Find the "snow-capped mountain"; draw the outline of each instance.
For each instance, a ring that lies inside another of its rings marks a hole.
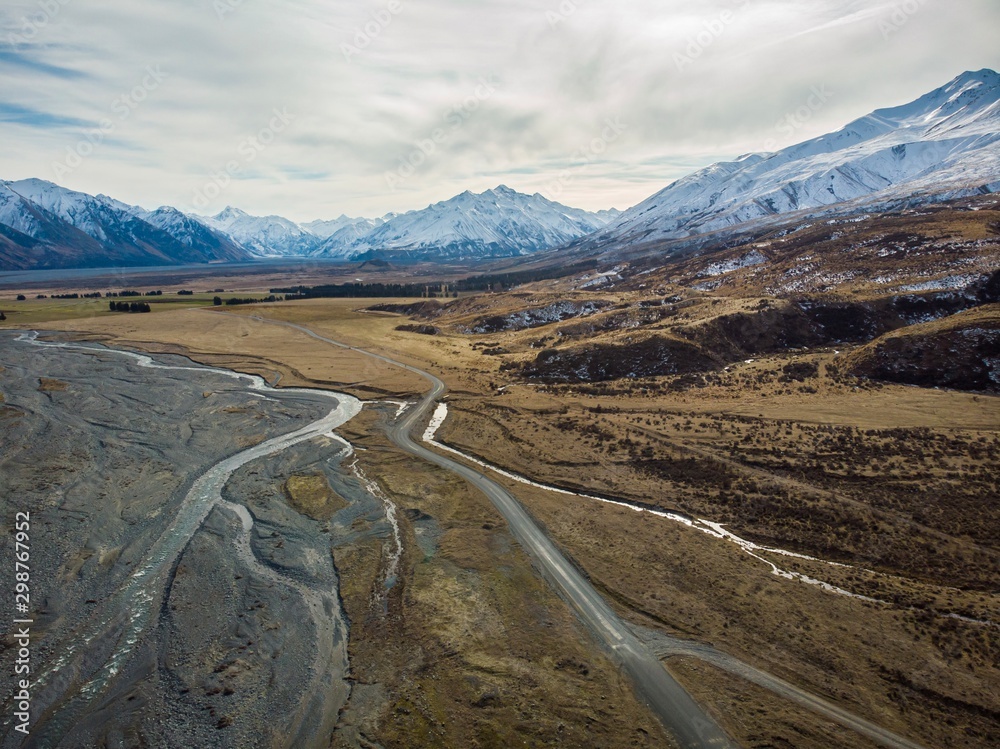
[[[595,214],[554,203],[539,195],[529,196],[502,186],[478,195],[468,192],[418,211],[372,219],[343,216],[330,221],[320,220],[301,224],[276,216],[256,217],[230,206],[214,217],[192,217],[222,233],[258,257],[285,257],[308,256],[337,260],[380,257],[420,260],[516,256],[541,251],[589,234],[618,216],[619,212],[612,210]]]
[[[909,104],[873,112],[838,131],[773,153],[750,154],[731,162],[715,164],[679,180],[628,211],[602,231],[587,240],[587,244],[634,244],[690,236],[804,209],[824,209],[841,203],[875,204],[901,198],[935,200],[1000,189],[1000,75],[991,70],[964,73],[946,85]]]
[[[131,211],[123,208],[124,204],[114,203],[82,193],[70,190],[40,179],[28,179],[15,182],[6,182],[5,187],[36,208],[46,211],[49,215],[57,217],[101,243],[117,243],[142,241],[148,226],[143,224]],[[7,224],[20,229],[17,217],[11,217],[15,222]]]
[[[312,253],[322,241],[319,236],[289,220],[278,216],[256,217],[236,208],[228,207],[213,217],[192,216],[203,224],[226,235],[246,249],[259,257],[283,257],[306,256]]]
[[[313,255],[331,258],[349,259],[359,254],[354,248],[356,244],[368,236],[377,228],[387,223],[384,219],[360,219],[353,223],[347,224],[328,236],[318,248],[314,251]],[[391,214],[389,219],[394,218],[396,214]]]
[[[43,180],[29,179],[0,184],[0,268],[8,269],[42,267],[99,267],[119,265],[145,266],[246,259],[247,253],[224,238],[187,233],[175,217],[162,225],[136,214],[142,210],[103,196],[96,197],[67,189]],[[164,228],[169,222],[172,226],[169,231]],[[160,219],[165,215],[155,212]]]
[[[346,229],[353,229],[358,238],[398,214],[390,214],[385,217],[378,219],[354,218],[343,215],[336,219],[328,221],[324,220],[318,220],[307,223],[300,224],[301,228],[313,234],[324,241]]]
[[[172,207],[165,206],[153,211],[143,211],[139,216],[146,222],[161,229],[186,246],[197,250],[212,260],[218,261],[223,260],[235,261],[247,259],[249,253],[244,247],[234,241],[227,235],[208,226]]]
[[[335,234],[318,249],[317,255],[348,258],[374,257],[422,260],[522,256],[545,250],[585,236],[604,226],[617,212],[592,213],[558,204],[538,194],[531,196],[501,186],[479,194],[465,192],[449,200],[434,204],[425,209],[396,216],[360,237],[352,238],[349,232]]]
[[[202,251],[212,261],[239,260],[246,260],[249,254],[247,250],[234,241],[227,235],[212,228],[172,207],[164,206],[151,211],[138,206],[129,205],[104,194],[98,194],[97,199],[102,202],[132,215],[166,232],[187,247]]]
[[[339,218],[332,221],[314,221],[300,226],[316,235],[321,241],[310,254],[319,257],[348,260],[358,254],[352,248],[360,240],[367,236],[375,229],[395,218],[399,214],[391,213],[383,217],[374,219],[364,218],[351,218],[343,215]]]

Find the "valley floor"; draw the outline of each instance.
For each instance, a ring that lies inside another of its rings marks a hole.
[[[503,333],[469,335],[440,324],[437,336],[400,329],[406,318],[361,310],[375,303],[352,300],[299,302],[237,310],[237,315],[201,310],[62,321],[49,327],[122,346],[190,355],[194,360],[260,374],[281,384],[328,388],[375,400],[413,400],[425,385],[411,374],[350,352],[336,350],[254,317],[293,321],[334,339],[392,356],[438,374],[450,386],[449,416],[436,438],[472,456],[537,482],[701,521],[701,528],[629,507],[529,486],[497,474],[573,561],[640,632],[703,643],[926,747],[994,747],[1000,739],[1000,601],[994,584],[1000,573],[996,471],[1000,454],[1000,399],[990,395],[865,383],[840,375],[849,346],[761,357],[741,362],[696,385],[648,380],[587,386],[531,382],[509,374],[512,357],[482,352],[505,347],[516,354],[527,338]],[[359,465],[399,509],[405,548],[398,581],[383,602],[371,597],[384,564],[385,542],[359,531],[359,541],[333,550],[350,627],[351,674],[358,683],[340,733],[388,746],[505,746],[509,745],[662,746],[666,740],[607,658],[593,652],[587,634],[535,573],[487,501],[455,478],[394,452],[377,426],[386,412],[366,411],[342,431],[358,448]],[[875,745],[828,719],[717,667],[668,648],[661,652],[669,668],[743,747],[858,747]],[[718,523],[745,543],[723,537]]]

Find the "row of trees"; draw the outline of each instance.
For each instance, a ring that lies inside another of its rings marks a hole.
[[[115,302],[113,301],[109,303],[110,311],[115,312],[138,313],[147,313],[151,312],[151,308],[149,304],[145,302]]]
[[[220,296],[215,297],[213,301],[214,306],[234,306],[254,304],[282,302],[284,297],[279,297],[272,294],[268,297],[259,299],[251,298],[233,298],[223,301]]]
[[[124,290],[116,292],[105,292],[77,293],[55,294],[51,295],[51,299],[70,300],[85,299],[116,298],[126,298],[148,296],[162,296],[163,292],[159,290],[146,292],[145,294],[132,290]],[[194,295],[193,291],[179,291],[178,295]],[[23,294],[20,294],[15,298],[19,301],[26,301],[27,297]],[[35,297],[40,300],[48,298],[45,294],[40,294]]]
[[[326,298],[398,298],[413,297],[420,298],[425,296],[440,297],[456,296],[458,292],[500,291],[522,284],[580,274],[596,268],[596,261],[586,261],[575,265],[477,276],[451,282],[397,284],[391,283],[363,283],[359,282],[309,287],[303,286],[271,289],[271,294],[285,294],[287,299]]]

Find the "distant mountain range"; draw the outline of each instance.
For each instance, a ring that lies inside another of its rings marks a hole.
[[[316,254],[331,257],[374,259],[439,260],[479,257],[509,257],[533,254],[558,246],[596,231],[618,216],[618,210],[593,213],[555,203],[538,194],[531,196],[501,186],[480,194],[467,192],[424,209],[392,217],[352,241],[341,233],[335,234],[320,247]]]
[[[151,212],[102,195],[94,197],[36,179],[0,183],[0,271],[27,268],[134,266],[241,261],[278,257],[312,257],[345,260],[441,261],[529,255],[573,244],[596,249],[643,245],[768,221],[797,211],[820,212],[842,207],[861,210],[901,200],[914,204],[1000,190],[1000,75],[990,70],[966,73],[908,105],[875,111],[830,134],[772,153],[749,154],[734,161],[715,164],[677,181],[628,211],[586,212],[502,186],[479,194],[467,192],[424,209],[372,219],[347,217],[301,224],[276,216],[256,217],[231,207],[212,217],[187,215],[167,206]]]
[[[312,257],[345,260],[397,259],[402,261],[468,259],[520,256],[542,251],[587,235],[619,215],[617,211],[591,213],[552,202],[539,195],[527,196],[504,186],[476,195],[468,192],[420,211],[374,219],[346,217],[300,225],[279,216],[255,217],[231,206],[212,217],[185,214],[169,206],[150,211],[103,195],[93,196],[69,190],[43,180],[31,179],[15,182],[0,182],[0,270],[40,268],[139,266],[242,261],[281,257]]]
[[[478,194],[468,192],[420,210],[373,219],[342,216],[332,221],[317,221],[299,225],[278,216],[255,217],[230,207],[213,217],[194,217],[209,227],[228,236],[255,255],[262,257],[316,257],[345,260],[395,259],[405,261],[427,261],[522,256],[546,250],[592,233],[620,215],[616,210],[592,213],[553,202],[538,194],[530,196],[503,186]]]

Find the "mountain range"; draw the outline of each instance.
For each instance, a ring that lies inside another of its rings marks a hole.
[[[32,268],[138,266],[241,261],[279,257],[311,257],[344,260],[446,261],[530,255],[573,244],[592,247],[641,245],[735,228],[796,213],[871,209],[904,199],[911,205],[1000,190],[1000,75],[991,70],[968,72],[909,104],[875,111],[837,131],[773,153],[755,153],[707,167],[677,181],[624,213],[613,210],[593,213],[555,203],[539,194],[527,195],[503,186],[477,194],[467,192],[417,211],[371,219],[346,217],[300,224],[278,216],[256,217],[230,206],[214,217],[188,215],[168,206],[150,211],[103,196],[91,196],[36,179],[0,183],[0,270]]]
[[[345,241],[340,233],[328,239],[317,251],[317,255],[355,259],[442,260],[475,257],[507,257],[527,255],[553,248],[596,231],[618,216],[618,211],[589,212],[555,203],[539,194],[528,196],[504,186],[478,194],[465,192],[449,200],[432,205],[425,209],[395,216],[353,241]]]
[[[406,261],[511,257],[543,251],[590,234],[618,216],[619,211],[588,212],[558,204],[538,195],[524,195],[504,186],[478,194],[468,192],[422,210],[370,219],[346,217],[301,225],[279,216],[256,217],[231,206],[214,216],[188,215],[168,206],[151,211],[102,195],[90,196],[36,178],[12,182],[0,182],[0,270],[83,267],[141,266],[246,261],[265,258],[312,257],[336,260],[395,259]]]
[[[693,236],[810,209],[826,209],[844,204],[862,210],[901,199],[914,203],[936,201],[1000,190],[1000,75],[991,70],[964,73],[946,85],[906,105],[874,111],[837,131],[773,153],[753,153],[730,162],[717,163],[679,180],[629,210],[589,239],[596,244],[631,245]]]

